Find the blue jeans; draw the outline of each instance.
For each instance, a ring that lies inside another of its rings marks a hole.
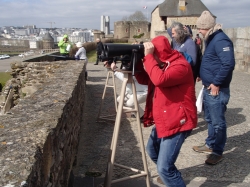
[[[158,138],[157,135],[156,129],[154,126],[153,128],[147,144],[146,149],[147,152],[149,156],[156,165],[157,163],[157,170],[160,177],[166,186],[171,187],[186,187],[186,186],[182,178],[181,174],[177,169],[175,165],[176,160],[180,151],[182,145],[187,136],[191,133],[191,130],[183,132],[178,133],[169,137],[162,138]]]
[[[205,88],[203,92],[204,96],[203,99],[204,113],[205,121],[207,122],[208,126],[208,136],[206,139],[206,145],[211,148],[213,149],[213,153],[218,155],[222,155],[223,153],[227,137],[227,127],[225,117],[225,113],[227,109],[227,105],[230,97],[230,89],[228,88],[220,88],[219,95],[215,96],[210,95],[210,90],[206,89]]]

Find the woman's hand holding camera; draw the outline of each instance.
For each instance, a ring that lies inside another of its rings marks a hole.
[[[144,46],[144,54],[145,56],[149,54],[153,54],[154,52],[154,46],[151,42],[147,42],[143,44]]]

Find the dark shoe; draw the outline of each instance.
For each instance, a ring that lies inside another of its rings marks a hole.
[[[144,115],[141,117],[140,118],[140,123],[143,123]],[[131,118],[136,118],[136,116],[133,112],[131,115]]]
[[[207,147],[205,144],[201,146],[195,146],[194,145],[193,150],[200,153],[212,153],[212,149]]]
[[[211,165],[215,165],[223,160],[225,158],[223,156],[212,154],[210,154],[205,162],[206,164]]]
[[[136,115],[132,113],[131,116],[131,118],[136,118]]]
[[[89,73],[85,72],[85,79],[87,82],[88,78],[88,74]]]
[[[144,120],[144,114],[141,118],[140,116],[140,122],[143,123],[144,122],[143,118]]]
[[[164,186],[164,184],[160,177],[157,177],[157,181],[159,184],[163,184]]]
[[[98,63],[93,64],[96,65],[98,65]]]

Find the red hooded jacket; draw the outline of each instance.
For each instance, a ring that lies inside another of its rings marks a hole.
[[[167,137],[180,132],[190,130],[197,126],[197,111],[195,103],[196,103],[195,90],[192,71],[190,64],[186,60],[178,51],[172,50],[167,38],[163,36],[158,36],[151,41],[154,46],[154,53],[161,61],[166,63],[165,68],[160,68],[157,62],[152,54],[146,55],[143,60],[143,64],[146,70],[143,69],[142,63],[138,63],[138,67],[141,71],[136,74],[136,78],[139,83],[148,85],[148,93],[144,116],[144,127],[155,124],[157,132],[158,138]]]

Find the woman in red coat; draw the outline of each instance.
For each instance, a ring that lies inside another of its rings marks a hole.
[[[144,71],[141,65],[141,72],[136,75],[136,77],[139,83],[148,85],[148,93],[144,117],[144,126],[149,126],[155,124],[152,130],[146,149],[150,157],[157,165],[158,172],[164,184],[170,187],[184,187],[186,186],[181,176],[181,174],[176,168],[175,163],[183,143],[186,138],[197,125],[197,116],[195,90],[191,66],[186,60],[181,53],[175,50],[172,50],[167,38],[163,36],[158,36],[151,41],[144,43],[144,52],[145,56],[143,60]]]

